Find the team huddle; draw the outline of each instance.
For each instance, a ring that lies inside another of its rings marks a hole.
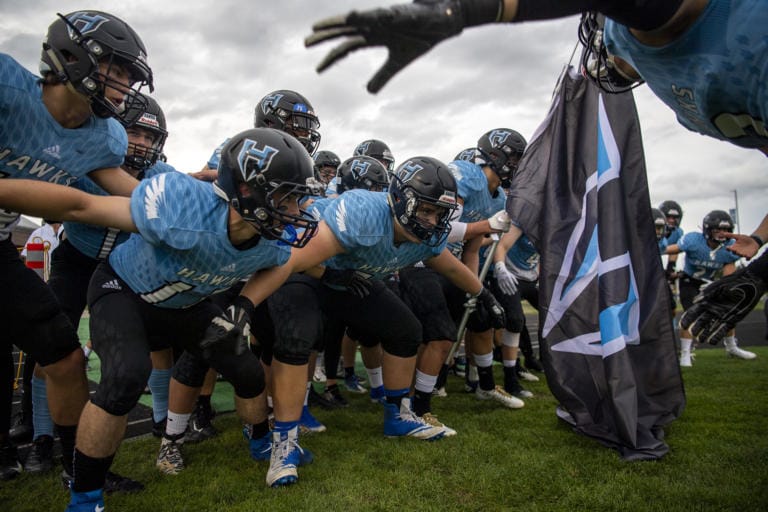
[[[54,432],[62,444],[63,477],[71,493],[67,511],[104,510],[104,493],[141,490],[141,484],[109,470],[125,433],[127,417],[148,385],[153,399],[153,433],[161,439],[155,466],[166,475],[185,470],[183,444],[212,437],[210,395],[218,375],[232,385],[250,458],[269,462],[265,483],[273,488],[297,483],[299,467],[315,459],[301,444],[301,436],[326,430],[310,411],[311,403],[333,408],[348,406],[337,378],[349,392],[366,393],[382,410],[382,432],[388,437],[435,441],[459,434],[434,413],[431,398],[441,393],[450,370],[463,374],[469,393],[508,409],[521,409],[532,394],[520,383],[543,371],[526,325],[522,299],[538,309],[538,254],[532,242],[508,217],[505,207],[514,174],[526,148],[526,139],[512,128],[491,128],[448,163],[422,154],[396,160],[386,143],[377,139],[363,140],[346,160],[321,147],[320,120],[310,101],[296,90],[271,90],[256,103],[253,128],[228,136],[199,173],[178,172],[162,153],[169,130],[161,105],[141,88],[152,90],[153,75],[139,34],[119,18],[100,11],[78,11],[60,17],[50,26],[41,57],[41,77],[33,75],[8,55],[0,54],[0,103],[4,117],[26,119],[27,123],[2,123],[0,140],[0,277],[0,313],[9,332],[3,349],[10,355],[11,341],[27,354],[27,365],[37,366],[32,382],[34,412],[33,445],[24,467],[31,472],[50,469]],[[669,282],[679,281],[681,303],[688,310],[703,283],[734,271],[737,256],[727,250],[734,221],[716,209],[704,218],[703,233],[681,234],[682,208],[666,200],[656,218],[660,254],[670,255]],[[9,236],[20,218],[18,212],[64,222],[62,241],[53,255],[48,283],[24,265]],[[101,380],[90,398],[77,326],[87,306],[91,341],[101,363]],[[0,447],[2,479],[13,478],[22,467],[9,440],[11,389],[2,396]],[[692,335],[681,329],[680,366],[692,366]],[[732,331],[724,338],[727,354],[747,360],[756,355],[738,347]],[[685,269],[678,276],[672,255],[686,253]],[[325,391],[317,394],[312,384],[314,374],[324,374]],[[503,364],[503,384],[494,381],[494,359]],[[358,349],[366,372],[364,379],[354,372]]]

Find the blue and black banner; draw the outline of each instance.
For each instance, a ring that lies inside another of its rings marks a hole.
[[[625,460],[658,459],[668,452],[662,428],[680,415],[685,405],[685,394],[677,359],[668,291],[655,238],[640,128],[632,93],[608,94],[569,68],[562,76],[548,116],[531,141],[513,179],[507,209],[511,215],[540,251],[540,341],[549,387],[559,401],[558,416],[571,424],[575,430],[618,450]]]

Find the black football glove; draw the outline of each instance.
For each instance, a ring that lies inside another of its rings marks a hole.
[[[360,272],[351,269],[339,270],[326,267],[325,271],[321,278],[321,282],[332,288],[342,288],[360,298],[366,298],[370,293],[373,282]]]
[[[356,11],[322,20],[313,25],[313,33],[305,39],[305,45],[309,47],[335,38],[346,37],[345,41],[329,52],[317,68],[318,73],[323,71],[353,51],[368,47],[383,46],[389,50],[388,59],[368,83],[367,88],[369,92],[376,93],[398,72],[443,40],[459,34],[464,28],[501,20],[503,0],[415,0],[412,4],[399,5],[360,12]]]
[[[238,296],[228,308],[219,315],[212,319],[199,346],[205,358],[210,358],[214,351],[225,351],[239,356],[248,350],[250,333],[250,320],[255,311],[254,305],[245,296]]]
[[[498,302],[491,292],[489,292],[486,288],[482,288],[478,295],[471,297],[464,306],[475,310],[470,314],[475,318],[477,322],[482,323],[482,319],[486,314],[491,326],[495,329],[499,329],[505,327],[505,312],[503,308]]]
[[[685,311],[681,318],[680,323],[684,329],[688,329],[697,341],[716,344],[748,314],[756,305],[766,290],[766,283],[761,279],[750,272],[748,268],[744,268],[709,285],[697,295],[692,306]]]

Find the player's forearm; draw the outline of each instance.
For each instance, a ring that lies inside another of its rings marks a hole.
[[[750,236],[759,238],[759,241],[755,240],[759,245],[763,245],[768,239],[768,215],[766,215],[758,227],[752,232]],[[762,244],[759,243],[762,242]]]
[[[90,172],[87,176],[103,189],[112,195],[130,197],[131,193],[139,184],[138,180],[120,168],[106,168]]]
[[[493,255],[493,262],[504,262],[507,254],[512,247],[522,235],[522,230],[517,226],[511,223],[509,231],[503,234],[499,240]]]
[[[256,306],[265,300],[281,286],[292,273],[289,265],[282,265],[262,270],[251,276],[239,294],[245,297],[249,300]]]

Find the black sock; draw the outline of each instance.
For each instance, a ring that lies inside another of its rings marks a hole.
[[[400,395],[395,396],[387,395],[386,398],[386,402],[389,404],[394,404],[399,408],[401,404],[402,399],[406,397],[408,393]]]
[[[260,423],[254,424],[251,427],[251,439],[259,439],[265,436],[269,431],[269,425],[267,420]]]
[[[354,366],[348,367],[345,366],[344,369],[345,378],[351,378],[354,374]]]
[[[73,476],[73,460],[75,449],[75,445],[77,425],[69,426],[55,425],[55,429],[59,437],[62,448],[62,464],[66,472],[71,476]]]
[[[114,458],[114,454],[103,458],[92,458],[75,449],[74,464],[74,480],[72,484],[72,490],[76,492],[87,492],[99,489],[103,489],[106,475]]]
[[[445,387],[447,380],[449,369],[449,365],[443,364],[439,373],[438,378],[434,387],[438,389]]]
[[[197,400],[197,404],[208,409],[210,409],[211,405],[211,395],[201,395],[203,394],[199,395]]]
[[[415,390],[412,402],[413,410],[416,415],[421,416],[426,413],[431,411],[431,400],[432,392],[424,392],[419,390]]]
[[[479,385],[482,390],[493,390],[495,387],[495,383],[493,373],[493,366],[483,367],[478,366],[477,368],[479,379]]]
[[[515,367],[503,367],[504,375],[504,387],[507,392],[513,392],[517,391],[519,386],[516,369]]]

